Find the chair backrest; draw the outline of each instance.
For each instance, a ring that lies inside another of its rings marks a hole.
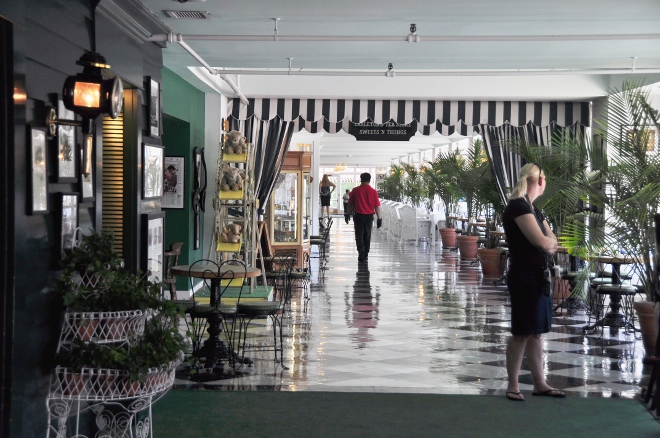
[[[219,266],[219,270],[223,273],[223,279],[220,283],[220,290],[218,300],[218,304],[222,303],[224,297],[232,300],[236,300],[237,305],[240,301],[247,277],[247,266],[244,261],[236,259],[223,261]],[[231,290],[231,294],[226,293]],[[239,280],[241,281],[234,281],[234,279]],[[232,295],[229,297],[226,295]]]
[[[194,268],[204,266],[204,272],[215,273],[213,274],[219,275],[220,269],[219,265],[215,261],[208,259],[201,259],[196,261],[189,266],[189,274],[188,276],[190,284],[190,288],[192,295],[191,299],[193,300],[193,308],[198,305],[197,301],[200,297],[207,298],[203,296],[208,294],[211,301],[211,294],[213,293],[211,285],[211,278],[201,278],[201,286],[195,290],[195,280],[200,278],[198,277],[193,277],[193,272],[198,270]]]
[[[172,274],[170,269],[178,264],[178,260],[183,242],[176,242],[171,245],[169,250],[164,253],[166,263],[163,282],[167,282],[168,284],[172,280],[176,280]]]

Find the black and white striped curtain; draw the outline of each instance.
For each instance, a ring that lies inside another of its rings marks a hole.
[[[287,122],[277,118],[270,120],[260,120],[253,117],[247,120],[231,120],[231,129],[242,132],[248,142],[255,144],[255,166],[254,170],[255,186],[255,192],[259,201],[260,208],[264,209],[274,186],[275,181],[280,172],[294,132],[295,122]]]
[[[589,127],[591,116],[590,102],[543,102],[521,101],[449,101],[427,100],[361,100],[339,99],[288,99],[248,98],[248,105],[243,105],[237,97],[228,101],[229,119],[245,121],[254,117],[261,120],[269,120],[277,117],[282,120],[296,122],[296,132],[302,129],[312,133],[322,132],[335,133],[341,130],[348,132],[349,122],[360,123],[369,120],[376,123],[385,123],[391,120],[400,124],[416,123],[418,132],[427,135],[438,132],[445,136],[455,132],[467,136],[478,130],[480,125],[499,126],[508,123],[514,126],[524,126],[530,123],[538,127],[545,127],[554,122],[560,126],[570,126],[576,123]]]
[[[508,194],[517,183],[519,171],[527,163],[521,156],[509,150],[504,146],[508,143],[519,139],[529,143],[537,144],[541,146],[551,146],[551,138],[557,131],[568,130],[574,135],[587,135],[589,128],[584,126],[577,122],[571,126],[563,127],[554,122],[546,126],[537,126],[530,122],[523,126],[513,126],[508,123],[498,126],[481,125],[478,130],[482,136],[492,171],[498,187],[499,192],[504,204],[506,204]]]

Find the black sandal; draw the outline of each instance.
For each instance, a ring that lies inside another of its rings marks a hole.
[[[523,395],[522,394],[520,391],[516,392],[512,391],[507,391],[505,394],[507,399],[514,401],[525,401],[524,397],[522,398],[518,397]],[[513,396],[510,396],[510,394],[513,394]]]

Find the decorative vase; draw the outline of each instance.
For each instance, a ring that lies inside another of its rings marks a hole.
[[[634,308],[639,320],[643,343],[647,357],[654,357],[656,352],[655,351],[657,335],[657,328],[655,314],[654,303],[647,301],[642,301],[638,302],[633,302]]]
[[[464,260],[472,260],[476,259],[477,255],[477,248],[478,236],[467,236],[461,235],[455,237],[459,248],[460,258]]]
[[[441,237],[443,248],[447,249],[448,248],[456,248],[456,231],[452,228],[440,228],[439,231]]]
[[[500,251],[498,248],[493,249],[479,248],[477,251],[480,260],[482,271],[484,277],[499,277],[501,272]]]

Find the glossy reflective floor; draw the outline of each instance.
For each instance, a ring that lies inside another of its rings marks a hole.
[[[480,268],[459,260],[457,254],[428,244],[399,243],[374,230],[368,263],[358,265],[353,238],[353,227],[336,218],[331,232],[327,269],[320,272],[314,262],[310,293],[311,299],[306,304],[299,291],[284,318],[284,361],[289,371],[274,362],[272,352],[249,352],[254,364],[250,367],[245,366],[233,377],[199,385],[179,378],[176,386],[183,388],[266,390],[393,392],[459,394],[503,394],[506,387],[505,350],[509,332],[509,305],[506,286],[493,286],[492,279],[483,280]],[[639,383],[643,376],[642,366],[643,344],[631,334],[606,332],[583,335],[582,327],[588,321],[585,314],[553,318],[553,332],[543,335],[545,370],[548,383],[573,395],[599,397],[637,397],[640,391]],[[272,342],[272,327],[261,319],[250,332],[250,345]],[[532,391],[531,376],[525,362],[520,377],[521,391]]]

